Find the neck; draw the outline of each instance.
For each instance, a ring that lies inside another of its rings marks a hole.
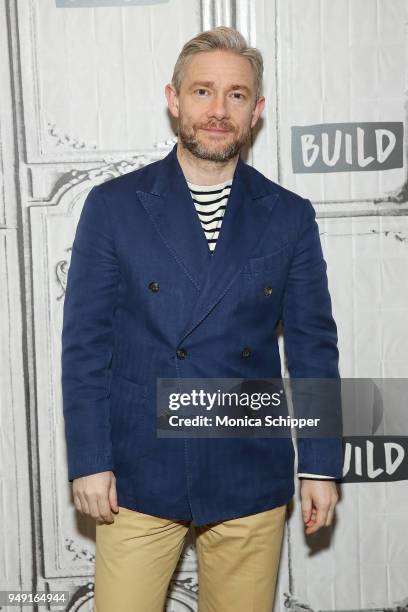
[[[218,184],[233,178],[234,172],[239,159],[239,155],[225,162],[215,162],[208,160],[198,158],[195,156],[183,146],[180,140],[177,141],[177,158],[187,181],[199,185],[211,185]]]

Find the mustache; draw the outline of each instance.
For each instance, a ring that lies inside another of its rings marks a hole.
[[[220,129],[225,130],[232,131],[234,130],[233,126],[232,126],[228,124],[222,124],[218,125],[214,124],[209,124],[207,125],[203,125],[199,126],[199,128],[204,129]]]

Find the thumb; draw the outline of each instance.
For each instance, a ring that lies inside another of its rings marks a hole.
[[[110,484],[108,496],[111,509],[115,512],[118,512],[119,508],[118,507],[117,496],[116,487],[116,483],[114,479],[112,479]]]

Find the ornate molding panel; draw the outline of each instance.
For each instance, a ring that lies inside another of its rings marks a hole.
[[[97,149],[96,143],[90,143],[88,144],[81,140],[75,138],[65,133],[61,129],[57,127],[55,123],[47,122],[48,128],[48,133],[55,141],[55,147],[69,147],[76,150],[81,149]]]
[[[320,217],[407,215],[408,211],[407,168],[400,168],[384,171],[293,174],[291,158],[291,127],[340,122],[345,124],[349,122],[400,121],[407,125],[406,82],[404,59],[407,54],[406,21],[408,5],[402,3],[394,4],[387,26],[377,30],[375,24],[383,22],[385,6],[374,3],[369,14],[365,3],[340,4],[329,9],[326,2],[319,0],[309,6],[301,3],[298,7],[285,0],[275,0],[277,30],[275,56],[277,75],[277,96],[276,119],[278,126],[278,182],[290,189],[311,198]],[[392,85],[388,75],[388,63],[394,67]],[[361,34],[356,24],[365,22],[365,26]],[[330,154],[334,143],[330,142]],[[404,153],[406,159],[407,150],[405,144]]]
[[[16,0],[17,14],[15,44],[17,61],[11,64],[15,79],[21,83],[24,110],[21,127],[27,163],[82,162],[98,161],[106,155],[126,156],[135,154],[140,149],[150,147],[160,133],[172,138],[173,132],[164,94],[164,83],[170,81],[174,60],[186,38],[194,35],[200,28],[200,0],[192,0],[187,11],[184,0],[176,0],[144,6],[57,9],[53,0]],[[167,28],[176,19],[178,23],[176,28]]]

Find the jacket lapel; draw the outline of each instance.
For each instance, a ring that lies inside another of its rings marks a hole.
[[[156,169],[154,184],[149,192],[141,191],[137,192],[141,201],[156,227],[163,240],[183,270],[198,289],[198,295],[195,305],[180,337],[180,344],[197,327],[223,297],[262,238],[269,222],[274,203],[279,193],[268,193],[261,175],[251,175],[252,169],[239,158],[234,174],[231,190],[214,253],[211,254],[185,178],[177,158],[177,144],[160,163],[162,167]]]
[[[137,191],[140,200],[151,219],[163,241],[176,261],[198,290],[200,290],[203,278],[211,257],[206,238],[192,200],[188,186],[176,154],[178,145],[175,145],[172,150],[165,158],[154,164],[147,166],[146,169],[153,170],[151,180],[147,180],[146,190]]]

